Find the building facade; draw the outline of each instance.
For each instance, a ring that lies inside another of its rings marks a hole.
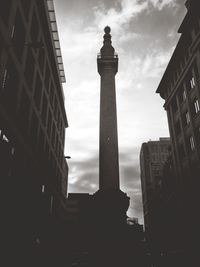
[[[58,215],[59,206],[66,199],[68,167],[64,155],[65,129],[68,125],[65,110],[62,83],[65,79],[58,35],[53,0],[33,0],[29,1],[19,0],[15,1],[5,0],[2,4],[0,11],[0,114],[0,166],[1,188],[5,206],[5,223],[15,217],[15,223],[21,231],[25,231],[36,238],[38,234],[42,214]],[[8,209],[10,215],[6,218]],[[10,226],[13,227],[13,221]]]
[[[162,182],[163,172],[163,167],[169,155],[170,139],[168,138],[160,138],[159,141],[150,141],[146,143],[143,143],[141,148],[140,155],[141,184],[142,188],[143,207],[144,217],[145,229],[149,228],[151,224],[151,220],[153,205],[155,197],[161,193]]]
[[[165,100],[164,108],[167,112],[169,129],[172,145],[172,163],[174,170],[174,174],[170,176],[174,178],[174,186],[175,198],[173,204],[176,209],[175,213],[178,214],[179,228],[182,232],[179,236],[184,237],[180,246],[185,246],[189,250],[195,246],[199,222],[199,211],[200,161],[200,12],[199,14],[200,4],[198,0],[189,0],[185,2],[187,12],[178,31],[181,35],[156,92]]]
[[[186,2],[186,6],[188,11],[180,27],[178,32],[182,34],[164,74],[157,90],[157,91],[165,101],[164,106],[167,112],[170,134],[172,142],[172,149],[173,159],[178,181],[177,182],[184,192],[186,190],[188,193],[188,186],[193,187],[194,183],[198,182],[200,173],[200,92],[199,78],[200,72],[200,16],[198,11],[199,5],[198,1],[192,0]]]

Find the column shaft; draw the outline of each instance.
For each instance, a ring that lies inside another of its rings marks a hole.
[[[101,84],[100,107],[100,152],[99,159],[100,171],[99,169],[100,175],[100,189],[119,189],[119,172],[118,149],[117,122],[116,104],[115,81],[115,69],[111,66],[106,66],[102,68],[101,77]]]

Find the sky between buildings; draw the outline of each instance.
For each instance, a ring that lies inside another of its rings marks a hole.
[[[166,112],[163,107],[164,101],[155,92],[179,38],[177,31],[186,12],[183,0],[72,0],[54,0],[56,14],[66,77],[67,81],[64,87],[66,112],[68,117],[69,127],[66,131],[65,155],[70,156],[69,165],[69,192],[87,192],[92,193],[98,190],[98,162],[99,140],[99,114],[100,92],[100,77],[97,71],[96,56],[102,46],[104,30],[105,25],[111,26],[112,43],[119,57],[119,67],[116,79],[119,155],[121,188],[131,199],[128,215],[139,218],[139,222],[143,223],[139,160],[139,152],[142,143],[147,141],[169,136]]]

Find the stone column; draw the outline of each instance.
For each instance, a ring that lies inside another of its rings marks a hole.
[[[114,49],[111,44],[111,37],[110,33],[111,29],[107,26],[104,30],[105,32],[103,45],[97,58],[98,73],[100,74],[101,78],[100,108],[100,136],[99,159],[99,182],[100,188],[94,195],[94,209],[95,219],[102,229],[109,229],[113,228],[113,221],[115,226],[118,225],[126,225],[126,214],[129,204],[129,198],[120,190],[119,179],[118,141],[117,128],[116,96],[115,93],[115,76],[118,70],[118,57]]]
[[[110,28],[107,26],[104,31],[105,31],[104,38],[104,44],[99,55],[97,59],[98,71],[101,77],[100,109],[100,133],[99,156],[99,178],[100,190],[119,189],[119,172],[118,149],[117,120],[116,104],[115,83],[115,75],[118,69],[118,56],[115,54],[114,49],[111,44]]]

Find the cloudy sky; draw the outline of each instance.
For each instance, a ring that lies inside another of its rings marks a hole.
[[[102,46],[103,36],[103,30],[106,25],[111,26],[112,43],[119,56],[119,69],[116,78],[117,109],[118,119],[118,129],[121,189],[131,197],[131,204],[128,212],[129,216],[139,217],[139,223],[143,223],[139,160],[139,152],[142,143],[150,140],[156,140],[160,137],[165,137],[169,135],[166,114],[163,108],[164,102],[155,92],[164,71],[179,37],[177,30],[186,12],[184,4],[186,0],[62,0],[54,0],[62,53],[67,81],[64,87],[66,111],[68,117],[69,127],[66,131],[66,139],[65,154],[71,156],[69,162],[69,192],[85,192],[94,193],[98,188],[99,113],[100,91],[100,77],[97,72],[96,56]]]

